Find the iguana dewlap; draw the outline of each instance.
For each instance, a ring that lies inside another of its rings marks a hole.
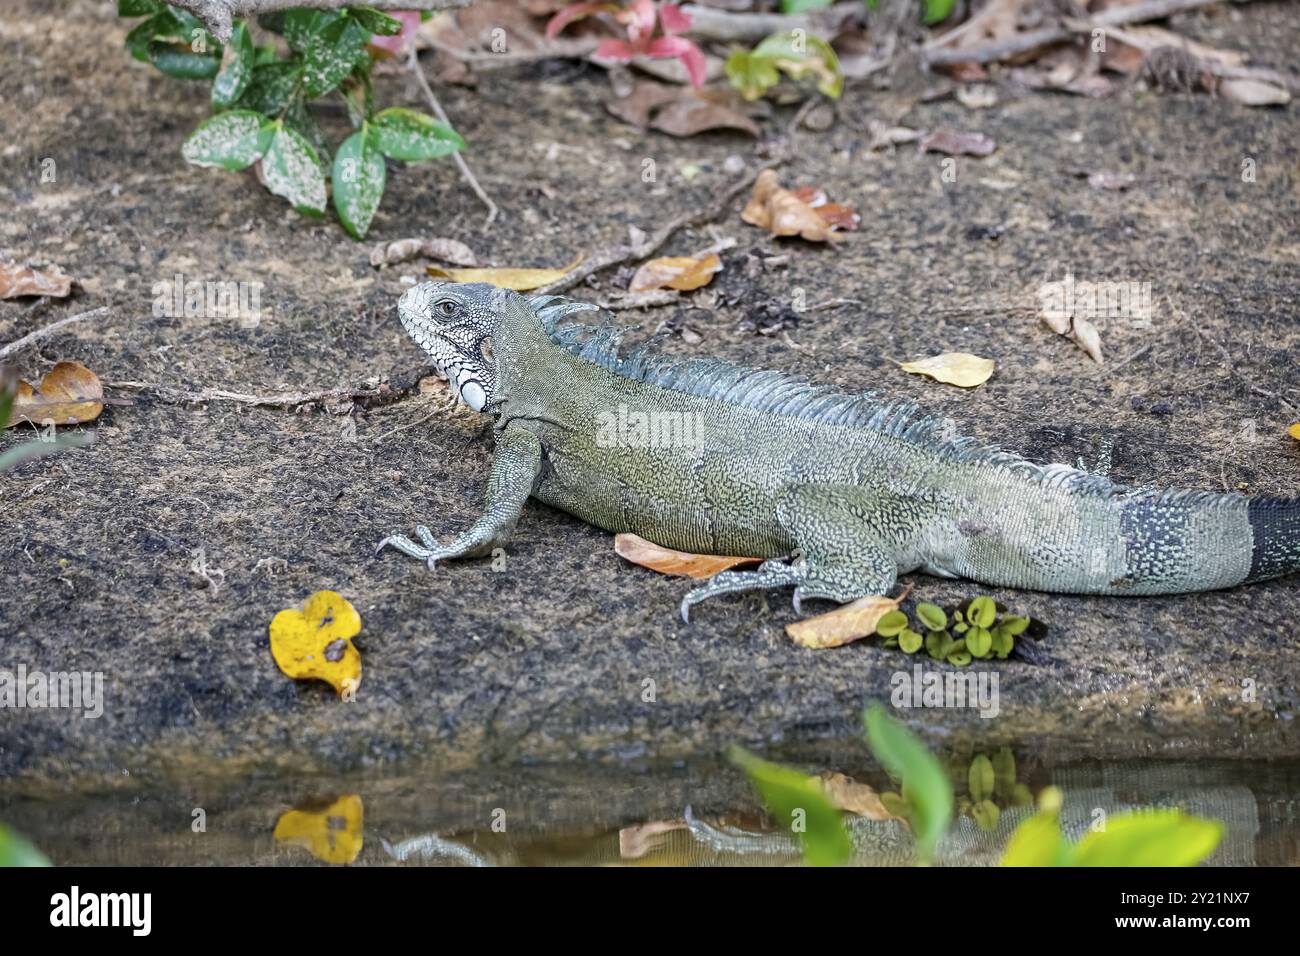
[[[795,599],[820,598],[841,602],[890,592],[899,574],[917,570],[999,586],[1067,593],[1146,595],[1217,589],[1300,570],[1300,500],[1126,487],[1068,466],[1039,466],[1015,455],[945,435],[937,420],[919,417],[911,403],[893,404],[711,359],[676,360],[645,349],[621,358],[614,330],[578,325],[556,327],[560,318],[595,306],[548,295],[529,298],[486,284],[423,283],[407,291],[398,303],[401,321],[467,405],[496,418],[496,454],[487,485],[484,514],[450,544],[441,545],[424,525],[416,529],[420,544],[397,534],[381,542],[427,562],[484,555],[507,540],[529,495],[612,532],[632,532],[666,547],[697,553],[740,554],[769,559],[756,570],[723,572],[684,596],[682,613],[704,598],[735,591],[793,586]]]

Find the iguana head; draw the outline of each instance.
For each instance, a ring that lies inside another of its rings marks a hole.
[[[515,293],[484,283],[425,282],[410,289],[399,298],[398,309],[401,320],[409,335],[428,353],[438,370],[445,375],[459,398],[474,410],[483,410],[493,399],[500,378],[493,337],[501,328],[513,299],[523,301]]]
[[[458,397],[475,410],[491,409],[494,401],[503,399],[510,386],[509,378],[528,365],[524,354],[538,355],[536,349],[529,353],[528,345],[541,343],[552,349],[556,322],[576,312],[597,309],[595,305],[552,295],[535,295],[527,298],[513,291],[483,283],[424,282],[409,289],[398,301],[399,316],[410,337],[427,352],[440,372],[447,377]]]

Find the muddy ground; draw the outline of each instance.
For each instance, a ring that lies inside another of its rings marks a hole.
[[[117,400],[94,425],[96,445],[27,464],[0,479],[0,667],[104,672],[108,704],[97,721],[53,710],[0,712],[0,776],[64,778],[157,766],[285,767],[340,772],[416,759],[448,765],[597,758],[644,760],[713,752],[733,742],[787,747],[853,732],[864,701],[888,696],[891,674],[913,662],[868,641],[821,653],[794,648],[782,629],[793,617],[786,593],[717,600],[683,626],[675,611],[687,584],[623,563],[606,534],[539,504],[529,504],[501,572],[480,561],[438,569],[372,549],[383,535],[424,523],[448,533],[472,521],[492,451],[490,422],[411,387],[431,369],[398,325],[393,302],[424,261],[378,271],[333,220],[304,219],[245,175],[185,165],[181,141],[208,114],[207,86],[170,79],[129,57],[111,4],[18,2],[0,15],[0,245],[18,259],[57,263],[80,282],[72,300],[0,302],[0,343],[94,306],[110,310],[24,350],[11,361],[28,378],[70,358],[96,370]],[[1300,414],[1300,132],[1294,108],[1250,109],[1204,95],[1157,95],[1130,90],[1099,100],[1001,88],[998,106],[974,113],[951,99],[914,103],[930,79],[903,74],[850,88],[832,130],[801,133],[782,181],[817,184],[863,213],[862,229],[834,249],[766,238],[728,209],[715,233],[738,240],[713,288],[682,304],[702,342],[668,341],[681,354],[709,354],[917,400],[977,436],[1046,460],[1094,459],[1113,436],[1113,477],[1129,482],[1294,495],[1300,448],[1284,431]],[[986,722],[970,711],[914,714],[931,737],[1003,738],[1065,757],[1165,753],[1267,757],[1297,754],[1300,594],[1293,579],[1213,594],[1122,601],[997,591],[998,599],[1051,625],[1038,662],[1000,664],[1001,715]],[[491,228],[450,162],[394,167],[369,239],[451,235],[496,264],[557,266],[709,202],[729,181],[727,157],[759,162],[747,136],[716,132],[685,140],[633,130],[605,113],[609,81],[594,67],[565,63],[516,67],[440,93],[502,215]],[[284,678],[267,652],[270,618],[321,587],[342,591],[361,611],[365,678],[355,703],[342,704],[328,687]],[[1112,320],[1102,331],[1108,362],[1101,367],[1035,318],[1033,289],[1070,271],[1080,279],[1151,283],[1152,325]],[[1300,19],[1289,4],[1258,3],[1179,19],[1184,32],[1282,67],[1300,45]],[[263,283],[261,322],[155,316],[153,286],[174,277]],[[998,141],[992,157],[957,160],[957,182],[942,181],[942,156],[867,151],[864,119],[981,131]],[[176,397],[213,388],[248,394],[369,388],[386,381],[399,392],[394,402],[342,401],[289,410]],[[997,375],[970,392],[902,374],[892,361],[964,349],[997,359]],[[783,334],[758,335],[744,319],[789,303],[798,289],[809,303],[858,301],[801,315]],[[393,75],[378,82],[379,103],[423,107],[411,80]],[[919,596],[943,604],[972,593],[971,585],[916,577]],[[1077,171],[1134,174],[1129,191],[1094,190]],[[666,251],[683,255],[714,241],[705,230],[681,232]],[[788,266],[746,275],[749,253],[789,255]],[[680,309],[618,316],[650,332]],[[784,138],[792,109],[762,120],[768,139]],[[609,270],[579,295],[607,296],[619,275]],[[44,157],[57,159],[57,181],[39,181]],[[644,159],[656,160],[656,183],[642,182]],[[645,678],[658,686],[654,703],[641,700]],[[0,449],[31,436],[11,429]]]

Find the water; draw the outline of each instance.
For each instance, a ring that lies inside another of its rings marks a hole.
[[[796,843],[764,814],[742,773],[721,760],[702,759],[669,766],[592,764],[521,768],[497,767],[451,773],[428,771],[324,777],[146,772],[88,786],[40,789],[17,781],[0,782],[0,819],[27,836],[58,865],[373,865],[377,866],[614,865],[788,865],[800,862]],[[1221,865],[1300,865],[1300,762],[1166,761],[1085,762],[1053,767],[1018,754],[1016,777],[1035,793],[1050,783],[1065,791],[1062,827],[1076,837],[1102,815],[1145,806],[1174,806],[1225,822],[1226,836],[1209,863]],[[996,830],[985,832],[968,816],[959,817],[939,850],[939,862],[948,866],[995,864],[1012,828],[1032,811],[1005,802]],[[898,821],[848,817],[857,865],[905,864],[910,858],[910,835]],[[807,771],[838,770],[883,792],[895,787],[864,758],[856,766],[818,767],[791,760]],[[961,799],[969,754],[948,761]]]

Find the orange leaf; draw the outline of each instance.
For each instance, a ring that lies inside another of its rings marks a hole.
[[[103,411],[103,389],[97,376],[85,366],[75,362],[60,362],[45,376],[36,389],[26,381],[18,383],[10,425],[25,421],[35,425],[56,424],[74,424],[94,421]]]
[[[638,269],[629,286],[629,291],[635,293],[664,288],[686,291],[694,290],[708,284],[714,275],[723,268],[718,253],[711,252],[699,257],[663,257],[646,262]]]
[[[1290,436],[1300,441],[1300,423],[1297,423],[1290,426],[1288,430]]]
[[[709,578],[720,572],[742,564],[759,562],[762,558],[691,554],[662,547],[631,533],[620,533],[615,536],[615,552],[628,561],[664,574],[688,576],[699,579]]]

